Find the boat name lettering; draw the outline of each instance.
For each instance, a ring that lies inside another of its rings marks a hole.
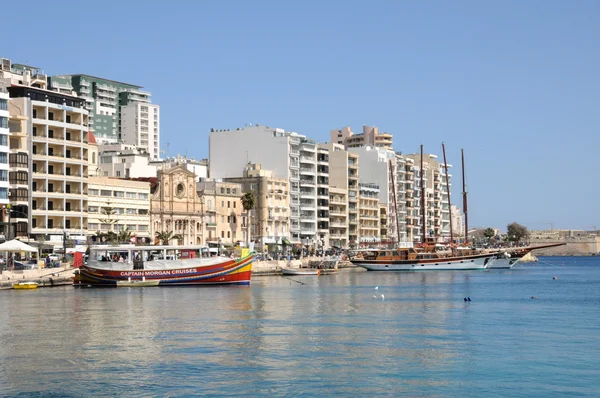
[[[122,276],[163,276],[174,275],[187,274],[196,272],[196,269],[180,269],[178,270],[167,270],[145,271],[127,271],[119,273]]]

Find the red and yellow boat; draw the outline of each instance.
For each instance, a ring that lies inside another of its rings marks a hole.
[[[158,286],[205,286],[228,285],[249,285],[251,278],[253,253],[241,253],[241,257],[233,258],[218,256],[210,256],[203,246],[144,246],[124,245],[122,246],[91,246],[88,263],[78,268],[73,279],[74,286],[81,287],[135,287]]]

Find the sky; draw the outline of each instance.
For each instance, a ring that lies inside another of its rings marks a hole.
[[[0,43],[0,57],[40,67],[49,75],[83,73],[139,85],[152,92],[153,102],[161,106],[161,145],[170,157],[178,154],[207,159],[209,129],[233,129],[251,123],[293,130],[321,142],[329,141],[329,130],[349,126],[357,133],[367,124],[394,135],[394,150],[416,154],[423,143],[426,152],[441,155],[441,142],[445,144],[453,178],[452,202],[461,206],[461,148],[465,153],[470,225],[504,229],[513,221],[532,229],[600,229],[598,166],[600,111],[600,6],[599,0],[557,1],[552,0],[504,1],[394,1],[312,0],[294,1],[112,1],[93,2],[29,0],[26,7],[15,1],[4,4]]]

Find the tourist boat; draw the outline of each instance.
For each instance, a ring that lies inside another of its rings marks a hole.
[[[282,275],[294,276],[315,275],[320,275],[320,271],[319,269],[311,268],[282,268],[281,271],[282,271]]]
[[[36,282],[18,282],[20,283],[15,283],[13,286],[14,289],[19,290],[24,290],[37,289],[38,285]]]
[[[492,264],[498,252],[487,253],[471,249],[467,247],[449,247],[437,244],[433,237],[426,237],[426,212],[424,172],[423,163],[423,145],[421,145],[420,167],[421,187],[422,240],[418,247],[405,247],[390,249],[360,251],[349,260],[354,264],[370,271],[425,271],[456,270],[483,270]],[[450,199],[448,177],[448,167],[446,161],[445,148],[442,144],[444,155],[444,161],[446,172],[446,185],[448,193],[448,206],[450,206]],[[464,154],[463,157],[463,186],[465,221],[467,220],[466,192],[464,184]],[[392,166],[390,161],[390,173],[394,202],[396,208],[396,197],[394,185]],[[452,227],[450,223],[450,236],[452,241]],[[399,225],[395,225],[399,231]]]
[[[492,269],[510,269],[520,262],[523,257],[528,254],[535,250],[546,248],[555,247],[565,245],[564,243],[553,243],[555,244],[550,244],[534,246],[530,246],[514,248],[501,249],[499,253],[496,254],[496,257],[489,268]]]
[[[368,250],[358,252],[358,254],[350,259],[351,263],[371,271],[420,271],[443,270],[485,270],[494,260],[497,253],[481,253],[468,249],[462,250],[458,249],[451,253],[445,252],[431,252],[414,248],[398,248],[394,249]]]
[[[125,245],[121,246],[91,246],[90,251],[90,256],[87,263],[76,270],[73,280],[74,287],[137,287],[160,286],[204,286],[227,285],[249,285],[251,277],[253,254],[249,253],[239,258],[232,258],[220,256],[212,257],[202,257],[202,246],[142,246]]]

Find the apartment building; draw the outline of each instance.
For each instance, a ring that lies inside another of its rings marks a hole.
[[[330,131],[330,142],[333,143],[344,145],[345,149],[352,148],[358,148],[367,146],[386,149],[393,150],[393,136],[389,133],[380,133],[378,128],[373,126],[363,126],[363,134],[355,134],[350,127],[345,127],[341,129],[335,129]]]
[[[325,148],[321,145],[317,145],[317,220],[318,248],[325,248],[330,247],[329,236],[329,149]]]
[[[135,145],[146,149],[151,159],[157,161],[160,157],[160,149],[159,145],[160,141],[160,107],[155,104],[151,104],[143,102],[132,102],[121,107],[121,135],[120,133],[121,142],[131,145]]]
[[[345,248],[349,247],[348,218],[348,201],[347,190],[343,188],[330,187],[329,190],[329,230],[330,246],[334,246],[340,248]]]
[[[208,170],[208,159],[197,160],[186,156],[177,155],[177,156],[163,158],[159,160],[150,160],[148,164],[157,170],[174,167],[179,165],[183,166],[188,170],[192,172],[196,175],[196,181],[200,181],[209,177]]]
[[[0,207],[5,207],[9,202],[9,152],[10,154],[9,139],[10,134],[9,125],[10,116],[8,108],[9,100],[9,94],[7,89],[8,85],[0,81]],[[2,231],[4,236],[6,235],[7,229],[3,226]]]
[[[128,178],[134,178],[157,177],[157,168],[156,163],[149,163],[149,155],[146,148],[134,145],[119,143],[103,144],[99,145],[99,159],[97,167],[97,174],[105,177]],[[167,165],[171,167],[162,167],[166,170],[175,165]]]
[[[360,162],[360,169],[359,182],[365,184],[373,184],[379,186],[379,200],[380,206],[385,206],[387,210],[379,213],[387,215],[387,221],[381,224],[387,227],[386,233],[380,236],[386,236],[386,240],[393,241],[396,245],[400,242],[407,242],[408,237],[406,224],[408,219],[407,214],[408,197],[411,185],[406,187],[406,160],[400,155],[389,149],[365,146],[363,147],[349,148],[348,152],[358,155]],[[394,202],[394,193],[397,197]]]
[[[87,232],[88,124],[88,113],[84,108],[84,101],[77,97],[33,87],[21,86],[10,86],[9,91],[12,105],[10,109],[15,111],[15,117],[27,118],[27,144],[31,158],[31,225],[30,232],[33,238],[40,235],[52,242],[61,242],[64,231],[74,240],[85,240]],[[14,171],[15,182],[22,185],[26,176],[20,171]]]
[[[122,126],[124,121],[128,128],[128,139],[133,142],[127,142],[131,144],[147,140],[140,138],[142,133],[147,133],[148,151],[152,157],[160,152],[154,150],[159,148],[160,130],[160,120],[158,116],[158,112],[154,113],[158,108],[151,104],[151,93],[143,90],[141,86],[134,85],[113,80],[84,74],[53,76],[49,78],[50,86],[58,91],[72,89],[77,95],[85,100],[85,107],[89,112],[89,126],[99,143],[114,143],[122,141]],[[128,108],[129,104],[145,104],[148,108],[147,126],[143,125],[141,115],[143,113],[140,106],[136,105]],[[134,129],[129,127],[135,125],[135,115],[140,116],[138,126],[139,137],[134,138]],[[123,108],[127,108],[125,120],[122,119]],[[141,130],[142,126],[147,127],[149,131]],[[154,107],[151,113],[149,107]]]
[[[341,188],[347,192],[348,208],[348,245],[353,246],[358,245],[360,241],[359,226],[359,172],[359,156],[355,153],[346,151],[342,145],[338,144],[320,144],[321,147],[326,148],[329,152],[329,184],[330,188]]]
[[[405,157],[412,160],[411,168],[414,174],[414,199],[412,202],[412,217],[413,222],[411,223],[413,238],[416,241],[421,241],[424,234],[439,239],[447,239],[450,235],[450,208],[448,204],[448,192],[446,184],[446,177],[443,165],[438,162],[436,155],[428,154],[423,154],[423,175],[421,179],[421,154],[410,154]],[[449,174],[448,186],[451,186],[451,175]],[[425,213],[425,225],[423,225],[423,213]],[[423,201],[422,197],[423,193],[425,196]]]
[[[92,235],[99,233],[106,234],[110,232],[117,234],[122,231],[128,231],[134,239],[131,241],[148,243],[152,241],[150,233],[150,183],[148,182],[99,176],[88,178],[88,231]]]
[[[372,243],[377,243],[381,241],[380,236],[380,219],[379,190],[379,186],[372,183],[359,183],[359,218],[358,222],[359,226],[359,234],[360,238],[359,243],[362,246]]]
[[[289,242],[289,181],[283,178],[275,178],[271,170],[263,170],[260,164],[248,164],[242,177],[223,179],[227,182],[241,183],[242,193],[252,192],[256,199],[255,208],[252,212],[250,234],[250,239],[262,247],[269,244],[280,244]],[[247,241],[245,216],[244,218],[241,241]]]
[[[242,205],[241,198],[243,194],[242,188],[242,184],[234,182],[215,180],[210,181],[201,181],[196,184],[197,196],[201,197],[203,202],[202,209],[204,212],[203,216],[209,220],[207,224],[207,236],[206,241],[218,242],[227,245],[233,245],[239,241],[245,241],[246,226],[248,225],[247,215]]]
[[[211,130],[209,137],[209,175],[213,178],[222,178],[239,177],[243,175],[243,170],[248,162],[260,163],[264,169],[273,171],[273,177],[288,179],[290,183],[290,242],[295,243],[300,243],[314,247],[320,244],[320,235],[317,229],[317,194],[318,190],[317,165],[317,144],[303,135],[267,126],[250,126],[233,130]],[[326,177],[325,169],[321,168],[319,173],[320,181],[325,181]],[[237,145],[230,145],[233,141]]]

